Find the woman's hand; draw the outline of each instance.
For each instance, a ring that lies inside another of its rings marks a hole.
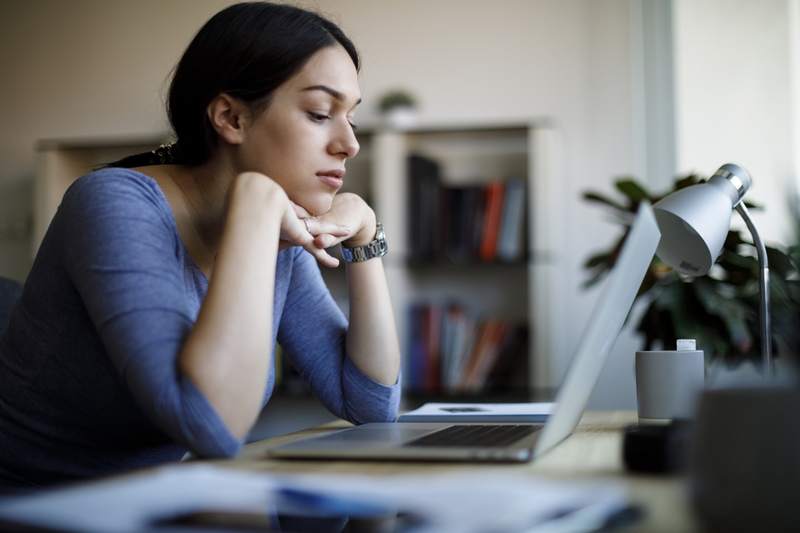
[[[305,223],[310,232],[314,237],[314,245],[322,249],[328,248],[342,242],[347,246],[359,246],[367,244],[373,240],[376,232],[376,217],[373,211],[365,201],[355,194],[351,193],[341,193],[335,196],[330,210],[322,215],[315,217],[311,215],[300,206],[295,206],[296,213]],[[339,228],[339,232],[330,231],[331,228]]]
[[[276,182],[264,174],[253,172],[248,172],[240,175],[239,180],[255,179],[264,180],[268,187],[268,195],[271,204],[277,206],[277,212],[280,218],[279,250],[292,246],[301,246],[314,256],[320,264],[329,267],[337,267],[339,263],[338,259],[328,254],[325,248],[315,244],[315,237],[320,232],[333,236],[348,236],[348,230],[331,222],[324,222],[317,225],[313,228],[317,233],[312,233],[312,227],[301,219],[297,210],[299,208],[301,213],[307,216],[307,212],[289,200],[283,188]]]

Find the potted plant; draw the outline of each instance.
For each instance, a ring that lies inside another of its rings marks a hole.
[[[379,100],[379,110],[387,125],[391,127],[402,129],[413,125],[416,120],[416,102],[413,96],[407,91],[400,89],[395,89],[384,94]]]
[[[635,329],[644,336],[645,350],[671,346],[677,338],[695,338],[709,356],[730,363],[751,359],[760,360],[758,264],[752,243],[744,239],[740,231],[730,230],[719,258],[709,274],[686,282],[655,256],[638,293],[637,299],[646,298],[649,303]],[[800,355],[800,283],[798,279],[798,245],[787,248],[767,246],[770,275],[770,303],[772,319],[773,350],[779,355]],[[672,189],[662,194],[654,194],[629,177],[615,181],[615,189],[623,196],[620,200],[592,191],[583,194],[584,200],[610,208],[615,219],[627,227],[641,202],[646,200],[653,204],[674,191],[704,181],[700,176],[690,175],[676,180]],[[627,231],[609,249],[592,254],[583,265],[591,275],[584,285],[588,287],[600,281],[615,264]],[[750,202],[745,203],[749,209],[762,209]]]

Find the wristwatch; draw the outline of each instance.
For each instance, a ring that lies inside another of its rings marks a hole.
[[[350,263],[366,261],[373,258],[385,256],[388,252],[388,248],[382,223],[378,222],[376,225],[376,233],[374,239],[369,243],[363,246],[349,247],[341,245],[341,254],[344,261]]]

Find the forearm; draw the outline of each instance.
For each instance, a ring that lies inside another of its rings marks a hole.
[[[396,383],[400,366],[400,350],[389,292],[381,258],[376,258],[364,262],[347,264],[350,309],[349,324],[346,340],[347,354],[355,365],[365,374],[377,382],[390,386]]]
[[[264,186],[263,178],[240,176],[232,189],[225,226],[208,291],[196,323],[188,337],[179,356],[179,367],[203,393],[232,433],[241,439],[246,435],[260,411],[266,380],[272,321],[275,271],[280,225],[278,210],[279,200],[274,190]]]

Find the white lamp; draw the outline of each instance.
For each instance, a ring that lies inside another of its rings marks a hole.
[[[723,246],[730,227],[732,212],[735,208],[743,219],[753,239],[756,248],[759,266],[761,350],[766,371],[772,370],[768,280],[769,273],[766,249],[751,219],[742,199],[753,183],[747,171],[735,164],[728,163],[720,167],[708,181],[679,190],[662,199],[653,206],[662,237],[656,253],[664,262],[683,275],[694,277],[705,275],[716,260]]]

